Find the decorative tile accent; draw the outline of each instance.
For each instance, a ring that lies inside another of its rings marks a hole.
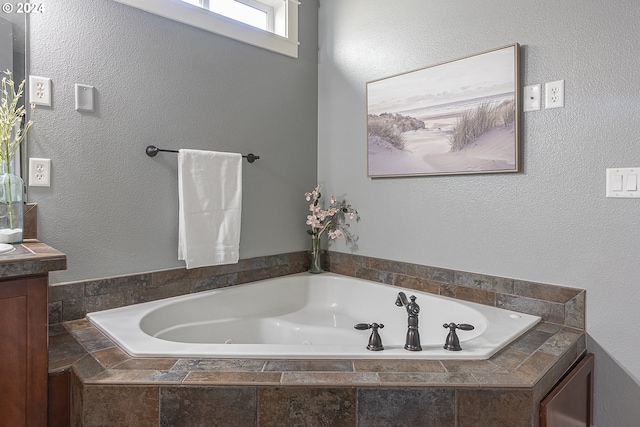
[[[94,328],[86,328],[82,329],[74,330],[69,333],[90,353],[102,349],[114,347],[115,345],[112,341],[96,329]]]
[[[411,360],[403,359],[399,360],[371,359],[361,359],[353,361],[355,371],[368,372],[388,372],[411,372],[415,373],[419,372],[440,373],[445,373],[446,371],[441,362],[436,360]]]
[[[108,369],[112,368],[126,361],[132,359],[127,354],[118,347],[113,347],[106,349],[97,351],[93,353],[94,358],[103,366]]]
[[[342,373],[330,372],[283,372],[281,381],[283,385],[303,385],[307,384],[322,385],[340,386],[346,383],[354,385],[376,385],[380,382],[377,373],[363,372],[346,372]]]
[[[117,365],[117,370],[136,370],[141,369],[150,370],[170,370],[176,363],[179,359],[171,358],[136,358],[134,359],[129,359]]]
[[[510,279],[473,273],[461,272],[455,271],[455,284],[462,286],[499,293],[512,294],[514,293],[514,282]]]
[[[495,355],[491,359],[492,362],[497,365],[500,366],[510,372],[512,371],[529,357],[530,353],[518,350],[511,346]]]
[[[522,378],[529,383],[534,383],[554,365],[558,358],[558,357],[550,354],[538,351],[532,355],[515,370],[515,374]]]
[[[580,293],[583,290],[579,289],[546,284],[516,280],[514,283],[514,293],[526,297],[537,299],[562,303],[566,303]]]
[[[417,277],[406,276],[401,274],[395,274],[393,278],[393,284],[397,286],[435,294],[439,294],[440,287],[439,283],[431,280]]]
[[[189,292],[193,293],[226,287],[231,286],[238,284],[238,273],[230,273],[228,274],[223,274],[206,278],[198,279],[194,280]]]
[[[382,283],[389,284],[393,284],[393,274],[389,272],[383,271],[374,270],[365,268],[357,270],[356,277],[367,280],[370,280]]]
[[[336,388],[269,388],[258,390],[258,399],[259,403],[258,410],[258,426],[263,427],[302,426],[352,427],[356,425],[356,393],[354,389]]]
[[[96,427],[122,425],[120,426],[157,427],[159,415],[159,391],[157,387],[134,387],[102,386],[98,387],[92,386],[84,386],[82,414],[82,426],[87,427]]]
[[[49,369],[51,373],[59,370],[64,370],[79,360],[86,354],[86,350],[69,333],[65,331],[65,333],[53,335],[49,337],[49,344],[50,348],[49,353]]]
[[[489,375],[491,374],[508,373],[508,371],[488,360],[445,360],[441,361],[447,372],[453,373],[458,372]]]
[[[282,373],[278,372],[213,372],[203,371],[201,372],[190,372],[183,381],[183,384],[200,385],[231,385],[235,386],[242,385],[258,385],[265,386],[265,385],[280,386]]]
[[[529,314],[534,314],[542,317],[542,319],[553,323],[564,324],[564,304],[505,294],[496,294],[496,307],[503,308]]]
[[[491,306],[494,306],[495,304],[496,293],[494,292],[481,289],[468,288],[463,286],[458,286],[452,296],[457,299],[478,303]]]
[[[265,360],[245,359],[180,359],[172,368],[173,370],[184,371],[207,371],[228,372],[241,371],[245,372],[250,371],[261,371],[265,363]]]
[[[535,328],[527,334],[518,339],[511,345],[511,349],[521,351],[530,354],[534,352],[552,336],[554,335],[549,332],[543,331],[537,328]]]
[[[89,379],[85,381],[85,384],[124,384],[128,385],[143,384],[181,384],[184,379],[187,375],[187,372],[152,370],[135,370],[137,369],[121,370],[105,370]]]
[[[533,420],[531,409],[533,407],[532,394],[531,390],[511,389],[458,389],[457,398],[458,427],[531,427]]]
[[[576,342],[581,334],[581,332],[577,330],[573,330],[565,327],[564,329],[550,338],[540,347],[540,351],[546,353],[559,356],[565,352],[572,345]]]
[[[112,294],[118,292],[128,291],[133,289],[137,293],[151,286],[151,274],[136,274],[138,275],[116,277],[85,282],[84,289],[84,296],[90,296]]]
[[[73,364],[74,371],[80,381],[86,381],[91,378],[99,374],[105,370],[103,366],[90,354],[86,354],[77,362]]]
[[[470,374],[461,372],[451,373],[415,372],[386,372],[384,373],[379,373],[380,385],[384,387],[433,387],[478,386],[477,380]]]
[[[567,326],[584,330],[585,328],[585,315],[586,291],[582,291],[577,295],[565,304],[565,325]]]
[[[394,427],[417,426],[426,427],[455,427],[455,389],[441,389],[437,388],[421,389],[408,388],[410,389],[384,388],[382,389],[359,389],[358,394],[358,427],[365,427],[375,426]]]
[[[264,371],[277,371],[281,372],[288,371],[313,371],[318,372],[323,371],[346,372],[354,372],[353,363],[351,360],[275,360],[273,361],[267,361],[264,367]]]
[[[199,427],[214,426],[237,427],[251,427],[257,425],[256,413],[257,403],[256,389],[252,387],[162,387],[160,391],[160,426],[167,427]]]
[[[504,387],[506,388],[521,387],[529,384],[528,382],[516,375],[511,373],[493,373],[489,374],[485,373],[474,373],[470,375],[472,375],[480,386]]]

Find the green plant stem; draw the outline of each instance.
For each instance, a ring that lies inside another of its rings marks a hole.
[[[12,187],[11,182],[11,167],[9,161],[5,161],[5,172],[7,175],[8,185],[6,189],[7,193],[8,203],[9,227],[11,229],[13,229],[13,211],[12,206],[13,202],[11,188]]]

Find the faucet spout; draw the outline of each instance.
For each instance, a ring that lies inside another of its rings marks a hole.
[[[419,305],[415,302],[416,298],[413,294],[410,297],[410,302],[404,293],[399,291],[395,304],[399,307],[405,306],[408,316],[408,330],[406,338],[406,342],[404,348],[411,351],[418,351],[422,350],[420,342],[420,338],[418,330],[418,315],[420,311]]]
[[[405,293],[400,291],[395,302],[395,305],[399,307],[405,306],[406,307],[409,303]]]

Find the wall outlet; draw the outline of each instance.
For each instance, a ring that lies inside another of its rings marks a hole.
[[[50,186],[51,170],[51,164],[50,159],[30,158],[29,161],[29,186],[43,186],[48,187]]]
[[[51,97],[51,79],[49,78],[34,76],[29,76],[29,102],[32,104],[44,106],[52,106]]]
[[[564,107],[564,80],[560,80],[553,82],[549,82],[545,84],[545,108],[547,109]]]

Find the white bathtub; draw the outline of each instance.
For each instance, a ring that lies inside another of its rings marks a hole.
[[[538,317],[360,279],[328,273],[316,275],[304,273],[87,314],[89,321],[110,337],[132,356],[153,357],[279,358],[345,358],[486,359],[540,321]],[[408,296],[415,295],[420,306],[419,323],[422,351],[408,351],[404,349],[407,330],[407,310],[394,304],[400,290]],[[474,331],[457,331],[462,351],[448,351],[443,348],[448,331],[442,325],[449,322],[473,324]],[[383,351],[370,351],[366,349],[371,331],[354,330],[355,323],[384,323],[379,331],[384,347]]]

